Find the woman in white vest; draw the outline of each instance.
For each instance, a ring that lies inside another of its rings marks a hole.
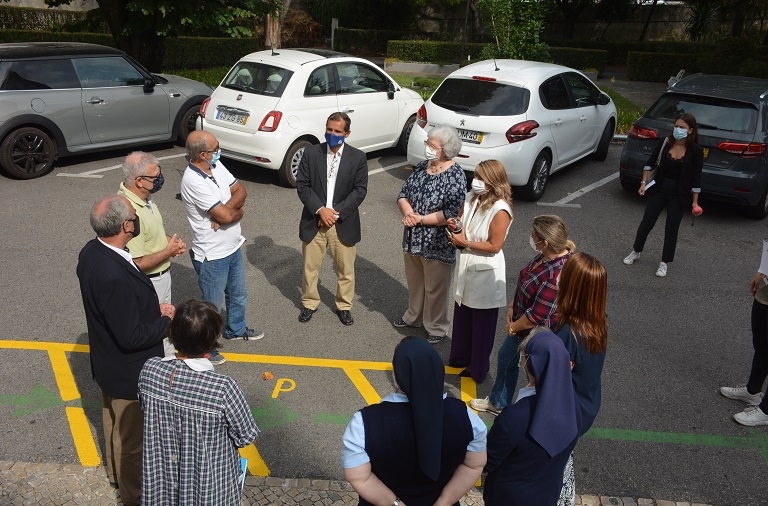
[[[450,241],[458,248],[455,275],[456,288],[451,351],[449,358],[449,367],[466,367],[459,376],[472,378],[479,384],[486,378],[490,365],[489,358],[494,344],[499,308],[506,306],[506,286],[505,261],[502,249],[508,230],[513,218],[511,207],[511,190],[503,164],[496,160],[485,160],[476,167],[471,191],[467,193],[464,204],[459,216],[464,225],[460,232],[456,233],[456,221],[449,221]]]

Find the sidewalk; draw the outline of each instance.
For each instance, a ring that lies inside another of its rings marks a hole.
[[[31,463],[0,461],[0,506],[55,505],[67,506],[82,505],[104,506],[121,504],[117,491],[109,485],[104,467],[90,468],[69,464]],[[353,506],[358,504],[358,496],[347,482],[301,478],[286,479],[273,477],[257,477],[249,476],[246,480],[242,505],[275,506],[279,505],[314,506],[327,506],[336,505]],[[582,495],[576,497],[576,505],[585,506],[711,506],[697,503],[667,501],[657,499]],[[483,506],[482,495],[477,492],[471,492],[461,500],[462,506]]]

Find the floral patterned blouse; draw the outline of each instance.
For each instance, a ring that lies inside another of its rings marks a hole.
[[[442,210],[446,218],[455,218],[464,202],[467,189],[465,172],[457,162],[450,167],[437,175],[430,175],[427,171],[427,161],[423,161],[414,168],[413,172],[406,180],[398,197],[407,199],[415,212],[422,216]],[[405,227],[403,235],[403,252],[422,257],[428,260],[436,260],[448,264],[454,264],[456,260],[456,249],[448,240],[445,226],[424,226],[419,225],[412,227]]]

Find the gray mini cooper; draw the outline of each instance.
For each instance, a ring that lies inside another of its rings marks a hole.
[[[731,76],[694,74],[675,83],[632,125],[621,156],[619,173],[622,186],[627,189],[637,191],[642,171],[654,149],[671,130],[675,120],[681,113],[690,113],[696,118],[699,129],[699,143],[704,149],[704,163],[701,183],[702,195],[709,199],[730,202],[747,207],[751,216],[760,220],[768,214],[768,154],[766,150],[768,139],[768,80],[764,79]]]
[[[6,174],[19,179],[29,179],[42,176],[52,171],[56,158],[62,156],[176,140],[184,142],[189,132],[194,130],[201,103],[212,93],[212,88],[206,84],[176,76],[152,74],[123,52],[113,48],[93,44],[58,42],[0,44],[0,167]]]

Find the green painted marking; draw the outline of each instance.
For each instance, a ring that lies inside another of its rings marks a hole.
[[[701,446],[734,448],[741,449],[753,449],[760,452],[767,464],[768,462],[768,433],[754,428],[746,428],[749,436],[727,436],[707,434],[679,433],[599,428],[593,427],[582,437],[597,439],[657,443],[679,444]]]
[[[276,399],[270,398],[266,398],[263,402],[261,408],[251,408],[251,411],[258,424],[260,429],[264,431],[289,423],[302,417],[302,415],[290,409],[288,405]]]
[[[64,404],[64,402],[59,395],[55,394],[41,385],[38,384],[31,387],[28,394],[24,395],[10,395],[6,394],[0,395],[0,405],[18,406],[12,413],[12,416],[16,418],[52,407],[58,406]]]
[[[311,416],[311,420],[318,423],[340,425],[347,425],[351,419],[351,416],[345,414],[323,413],[317,413]]]

